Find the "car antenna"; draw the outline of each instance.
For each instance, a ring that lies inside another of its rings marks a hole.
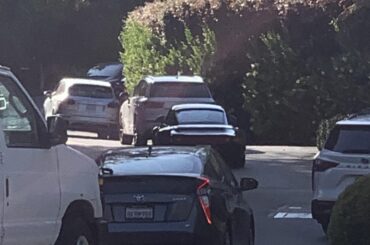
[[[147,158],[151,156],[152,152],[153,146],[152,140],[149,140],[147,144],[148,144],[148,153]]]

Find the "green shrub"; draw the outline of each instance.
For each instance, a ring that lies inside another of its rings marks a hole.
[[[131,19],[128,19],[120,36],[121,43],[124,50],[121,53],[121,60],[124,65],[124,71],[126,78],[126,87],[131,91],[141,78],[147,75],[159,75],[170,74],[174,75],[179,72],[188,74],[201,75],[203,69],[215,51],[215,37],[213,32],[207,27],[203,27],[201,35],[193,35],[189,28],[184,27],[184,32],[185,40],[169,43],[163,33],[153,31],[151,28]]]
[[[329,226],[328,233],[330,244],[335,245],[369,245],[370,243],[370,176],[359,178],[352,186],[351,184],[340,196],[335,205],[332,214]]]

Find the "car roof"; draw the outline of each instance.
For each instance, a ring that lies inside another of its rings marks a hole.
[[[151,147],[136,147],[113,150],[108,151],[103,155],[102,164],[103,168],[108,168],[112,170],[114,175],[185,175],[198,176],[202,175],[204,166],[206,162],[207,154],[210,148],[206,146],[155,146]]]
[[[79,85],[91,85],[96,86],[111,87],[111,85],[109,82],[101,80],[88,79],[82,78],[63,78],[62,81],[66,83],[67,86],[70,86],[78,84]]]
[[[174,105],[172,108],[173,111],[187,110],[196,109],[215,110],[219,110],[224,112],[224,111],[223,107],[219,106],[220,105],[202,103],[188,103],[186,104],[182,104]]]
[[[364,115],[360,115],[351,117],[337,122],[336,125],[350,125],[357,126],[355,125],[362,126],[370,126],[370,114],[366,114]]]
[[[204,83],[203,79],[199,76],[184,76],[180,75],[182,76],[148,76],[144,78],[147,82],[152,83],[171,82],[177,82],[196,83]]]

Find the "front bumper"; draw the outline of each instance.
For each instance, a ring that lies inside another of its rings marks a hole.
[[[333,207],[334,207],[335,203],[334,201],[329,201],[313,200],[311,203],[311,210],[313,219],[317,220],[318,223],[323,224],[328,224],[329,222]]]

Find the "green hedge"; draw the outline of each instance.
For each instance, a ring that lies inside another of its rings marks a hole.
[[[334,207],[329,226],[328,233],[329,240],[331,245],[366,245],[370,244],[370,176],[359,178],[353,185],[350,186],[341,194]]]
[[[188,62],[179,62],[175,65],[167,60],[165,67],[178,67],[168,71],[183,70],[192,73],[188,66],[195,63],[210,85],[216,101],[230,111],[238,115],[239,125],[246,130],[251,129],[256,139],[253,143],[262,144],[283,144],[316,145],[316,134],[322,120],[340,114],[349,114],[360,110],[370,104],[368,93],[370,89],[370,36],[367,31],[370,27],[370,9],[368,1],[348,1],[336,0],[300,1],[286,0],[280,1],[258,0],[164,0],[151,2],[129,14],[129,20],[147,28],[156,37],[147,43],[147,47],[152,48],[162,56],[168,57],[169,49],[181,50],[180,44],[187,41],[186,29],[201,41],[198,45],[202,44],[202,27],[206,26],[215,37],[214,54],[201,58],[202,66],[197,58]],[[188,60],[190,51],[189,46],[183,52],[173,52],[176,59]],[[130,70],[140,71],[140,75],[152,71],[139,63],[132,65]],[[136,42],[135,38],[123,42],[126,52],[133,52],[141,58],[143,51],[128,51],[129,42]],[[130,62],[130,58],[123,55],[122,60]],[[138,75],[129,83],[136,83]]]

